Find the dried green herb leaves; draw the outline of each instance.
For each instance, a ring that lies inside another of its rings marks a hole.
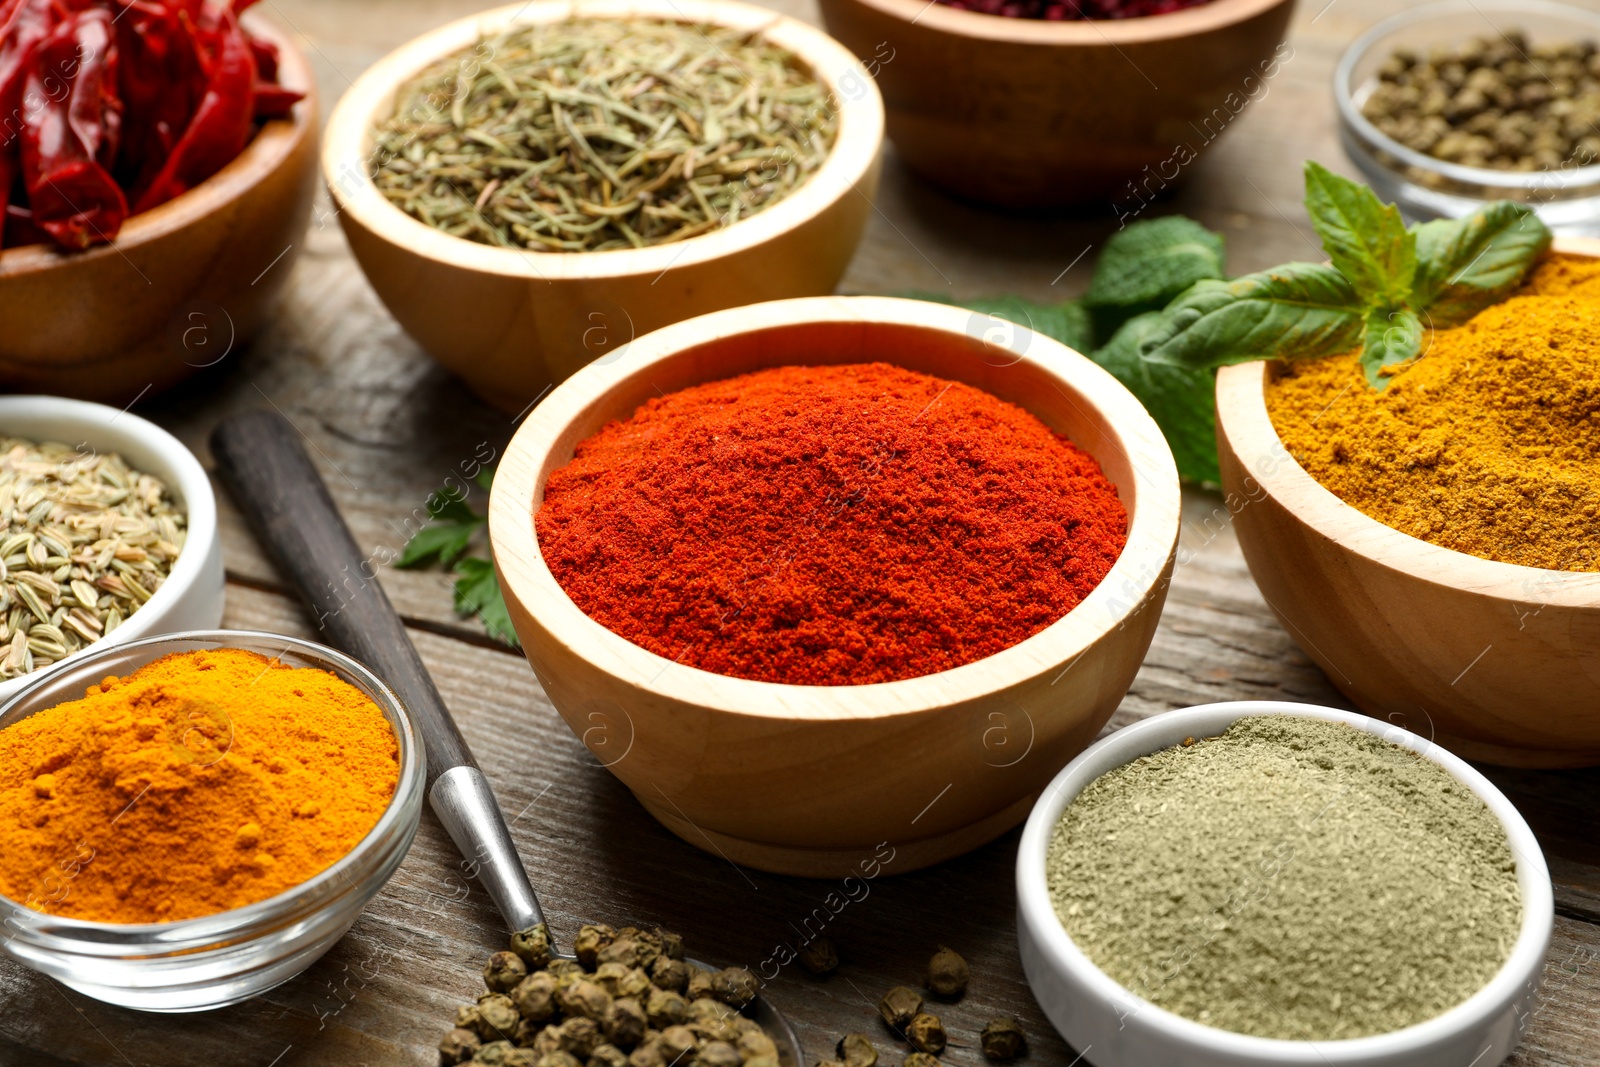
[[[402,568],[422,567],[434,561],[453,570],[457,577],[453,585],[453,607],[459,615],[478,615],[491,637],[511,646],[520,647],[492,562],[487,559],[466,555],[475,532],[487,526],[487,515],[475,511],[461,495],[445,489],[429,495],[426,509],[432,521],[412,534],[395,564]],[[474,481],[486,491],[492,486],[493,468],[484,467]]]
[[[730,225],[790,195],[822,164],[837,134],[837,114],[825,88],[790,54],[754,34],[712,25],[642,20],[576,19],[512,29],[434,66],[400,91],[395,115],[378,127],[372,163],[375,183],[388,201],[430,226],[471,241],[541,251],[605,251],[674,242]]]

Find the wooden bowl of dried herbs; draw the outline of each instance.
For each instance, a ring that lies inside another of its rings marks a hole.
[[[1180,502],[1175,462],[1157,426],[1133,395],[1093,362],[1040,333],[995,331],[988,316],[920,300],[830,297],[768,302],[679,322],[635,341],[626,360],[588,366],[555,390],[524,421],[498,469],[490,502],[490,536],[506,602],[530,664],[566,722],[660,822],[691,843],[761,869],[812,876],[860,875],[868,861],[897,872],[941,861],[986,843],[1019,822],[1053,771],[1096,736],[1132,684],[1159,619],[1175,554]]]
[[[365,72],[335,107],[325,137],[322,168],[352,250],[382,301],[421,345],[489,403],[517,412],[587,363],[624,359],[633,338],[693,315],[764,300],[831,293],[865,227],[878,177],[884,110],[873,80],[842,45],[795,19],[730,0],[538,0],[485,12],[432,31],[390,54]]]

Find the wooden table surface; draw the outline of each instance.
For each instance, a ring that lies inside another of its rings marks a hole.
[[[833,884],[750,872],[685,844],[654,823],[557,717],[520,654],[488,639],[478,621],[453,615],[447,575],[387,569],[381,577],[496,790],[558,937],[569,941],[581,921],[640,922],[679,928],[703,958],[755,966],[821,908]],[[502,945],[498,918],[430,814],[405,864],[336,949],[294,981],[236,1007],[197,1016],[152,1016],[97,1003],[5,960],[0,963],[0,1067],[71,1064],[258,1067],[428,1065],[455,1006],[477,996],[482,958]],[[295,422],[364,549],[403,545],[408,521],[462,461],[505,445],[514,424],[475,400],[399,329],[362,278],[323,200],[267,335],[194,382],[137,408],[179,435],[205,459],[208,430],[229,411],[272,405]],[[878,1032],[873,1004],[887,986],[914,982],[936,943],[952,945],[973,963],[970,995],[943,1013],[953,1039],[944,1061],[965,1067],[983,1064],[974,1033],[990,1015],[1018,1015],[1033,1042],[1028,1064],[1071,1065],[1077,1057],[1045,1023],[1023,979],[1015,945],[1012,875],[1017,831],[965,857],[929,870],[873,881],[869,895],[831,918],[827,930],[846,958],[840,973],[819,981],[786,967],[769,992],[794,1021],[813,1061],[845,1031]],[[1328,83],[1341,47],[1396,4],[1387,0],[1303,0],[1281,72],[1200,160],[1185,191],[1156,210],[1184,212],[1225,234],[1235,274],[1292,259],[1320,258],[1300,206],[1300,161],[1310,157],[1349,172],[1336,141]],[[1251,581],[1218,496],[1190,490],[1179,565],[1151,653],[1110,728],[1175,707],[1229,698],[1345,703],[1275,621]],[[1038,299],[1067,298],[1085,287],[1093,250],[1115,227],[1110,215],[1013,217],[954,202],[908,176],[890,150],[876,213],[840,291],[866,294],[939,289],[959,298],[1014,292]],[[1551,865],[1558,911],[1541,1006],[1513,1063],[1524,1066],[1600,1064],[1600,771],[1536,772],[1487,769],[1535,827]],[[470,0],[265,0],[258,10],[297,36],[314,63],[326,108],[367,64],[419,32],[482,6]],[[308,622],[223,496],[228,625],[312,636]],[[772,6],[815,21],[812,0],[780,0]]]

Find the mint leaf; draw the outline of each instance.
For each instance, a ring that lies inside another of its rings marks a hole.
[[[1093,354],[1094,361],[1111,373],[1137,397],[1157,423],[1173,451],[1180,476],[1191,482],[1220,483],[1215,433],[1214,411],[1215,371],[1155,363],[1140,357],[1141,342],[1162,324],[1161,312],[1146,312],[1127,321],[1103,348]]]
[[[1197,281],[1224,278],[1224,245],[1222,237],[1189,218],[1175,215],[1133,223],[1109,238],[1098,260],[1084,303],[1092,311],[1097,335],[1110,338],[1124,322],[1141,313],[1159,310]]]
[[[505,644],[520,647],[493,565],[490,561],[474,557],[458,560],[454,569],[458,576],[453,588],[455,612],[464,615],[477,615],[482,621],[489,635]]]
[[[1305,163],[1306,206],[1311,220],[1334,267],[1348,279],[1366,305],[1403,306],[1411,301],[1417,262],[1417,236],[1407,231],[1397,206],[1383,204],[1368,187],[1335,174],[1314,161]]]
[[[1093,347],[1093,332],[1088,314],[1079,301],[1071,301],[1058,304],[1039,304],[1019,298],[1006,296],[962,301],[959,306],[1030,329],[1081,352],[1086,352]]]
[[[1378,308],[1370,311],[1365,318],[1363,345],[1360,360],[1368,382],[1374,389],[1384,389],[1390,381],[1390,376],[1382,373],[1383,368],[1404,364],[1420,355],[1423,330],[1421,322],[1415,313],[1405,308]]]
[[[1520,285],[1528,270],[1551,245],[1551,233],[1530,207],[1508,201],[1496,201],[1461,219],[1430,221],[1414,228],[1418,260],[1414,281],[1415,307],[1423,311],[1434,329],[1460,325],[1485,308],[1506,298]]]
[[[1161,320],[1140,342],[1144,357],[1155,362],[1193,368],[1207,368],[1265,358],[1315,358],[1347,352],[1361,342],[1365,310],[1352,285],[1337,269],[1323,264],[1289,263],[1268,271],[1246,275],[1230,282],[1204,281],[1195,284],[1161,313]]]

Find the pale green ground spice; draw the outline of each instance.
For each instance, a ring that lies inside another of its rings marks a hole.
[[[1056,913],[1078,946],[1105,972],[1130,990],[1179,1015],[1228,1030],[1272,1038],[1319,1040],[1360,1037],[1413,1025],[1445,1011],[1481,988],[1503,964],[1520,928],[1521,899],[1508,840],[1487,806],[1430,760],[1343,724],[1285,715],[1242,718],[1220,737],[1162,751],[1101,776],[1067,807],[1047,854],[1047,877]]]

